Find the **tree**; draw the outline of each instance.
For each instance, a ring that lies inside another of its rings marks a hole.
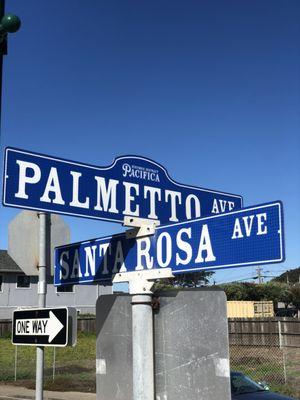
[[[285,272],[279,276],[273,279],[272,281],[290,283],[299,283],[300,281],[300,267],[294,269],[292,269]]]
[[[258,285],[253,283],[245,282],[243,283],[237,282],[227,284],[219,286],[225,291],[228,300],[251,301],[258,301],[264,298],[263,291],[263,285]]]
[[[292,297],[290,289],[290,286],[285,283],[277,282],[269,282],[265,284],[264,293],[264,299],[268,300],[272,300],[276,305],[279,302],[284,302],[286,309],[288,306],[292,301]]]
[[[154,290],[181,288],[191,287],[193,288],[200,287],[209,283],[209,278],[215,273],[212,271],[202,271],[198,272],[188,273],[177,275],[173,278],[169,278],[156,282],[154,286]]]
[[[284,302],[286,308],[292,301],[291,287],[285,283],[277,282],[270,282],[261,284],[247,283],[249,282],[241,283],[236,282],[228,284],[222,285],[221,284],[221,288],[225,291],[228,300],[251,301],[261,301],[263,300],[272,301],[276,304],[279,302]]]
[[[238,301],[242,301],[246,299],[247,295],[246,290],[244,285],[240,283],[231,283],[227,284],[224,284],[219,287],[221,288],[225,291],[227,298],[228,301],[234,301],[234,300]]]
[[[173,279],[173,285],[179,287],[194,287],[194,288],[202,286],[208,284],[211,277],[214,273],[213,271],[199,271],[201,272],[196,272],[188,273],[177,275]]]
[[[265,299],[264,293],[264,289],[265,285],[263,284],[258,284],[246,282],[244,284],[243,282],[245,293],[246,293],[245,300],[252,301],[260,301]]]
[[[291,294],[293,306],[294,305],[299,311],[300,307],[300,284],[298,283],[290,287]]]

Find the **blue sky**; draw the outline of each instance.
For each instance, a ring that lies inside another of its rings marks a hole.
[[[9,53],[4,62],[1,149],[8,145],[91,164],[106,166],[118,155],[133,154],[146,156],[164,165],[172,178],[178,182],[243,195],[245,207],[279,199],[283,201],[285,216],[286,263],[264,267],[269,276],[300,265],[300,162],[300,113],[300,50],[299,46],[300,4],[298,0],[250,0],[181,1],[89,0],[56,0],[48,1],[26,0],[7,0],[6,10],[17,14],[22,20],[22,30],[9,36]],[[65,221],[70,225],[73,242],[120,232],[123,228],[113,223],[66,217]],[[0,248],[7,247],[7,223],[18,211],[0,206]],[[217,282],[253,276],[253,267],[220,271],[214,275]]]

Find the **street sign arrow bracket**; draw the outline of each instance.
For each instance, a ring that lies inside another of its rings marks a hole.
[[[153,285],[155,280],[161,278],[170,278],[174,277],[173,273],[171,268],[167,268],[163,269],[143,270],[142,271],[128,272],[120,273],[116,274],[113,280],[113,283],[129,282],[129,293],[133,295],[138,294],[152,294],[151,289]]]

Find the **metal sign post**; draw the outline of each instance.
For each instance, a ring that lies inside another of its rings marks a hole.
[[[151,294],[146,294],[138,295],[132,295],[132,340],[133,362],[133,400],[154,400],[154,379],[153,334],[153,320],[151,303],[152,299]]]
[[[137,272],[121,273],[117,274],[113,281],[114,283],[129,282],[129,292],[132,296],[132,348],[133,370],[133,400],[154,400],[154,372],[153,323],[152,300],[152,295],[151,288],[154,284],[154,280],[161,278],[169,278],[173,277],[172,270],[168,268],[163,270],[153,270]]]
[[[129,292],[132,296],[132,328],[133,390],[133,400],[154,400],[154,366],[153,329],[152,294],[151,289],[156,279],[174,277],[170,268],[160,270],[152,270],[136,272],[122,273],[118,273],[113,280],[114,283],[129,282]],[[155,231],[155,225],[148,221],[135,219],[124,221],[124,225],[137,227],[126,232],[128,237],[137,237],[153,235]]]
[[[49,250],[48,241],[49,241],[50,221],[50,215],[42,211],[39,215],[39,269],[38,292],[38,307],[44,308],[46,304],[46,297],[47,289],[46,274],[47,262],[50,258],[50,254],[47,254],[47,250]],[[37,347],[36,356],[36,400],[43,400],[43,391],[44,369],[44,347],[40,346],[42,347]]]

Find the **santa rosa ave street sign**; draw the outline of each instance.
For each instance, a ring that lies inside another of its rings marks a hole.
[[[74,345],[76,340],[76,322],[77,320],[75,308],[66,307],[64,308],[44,308],[15,310],[13,314],[12,344],[24,345],[51,346],[63,347],[69,344]]]
[[[154,235],[128,239],[125,233],[112,236],[59,247],[55,248],[55,262],[54,281],[55,285],[82,283],[111,280],[114,275],[120,272],[140,271],[161,268],[171,268],[173,274],[212,269],[237,267],[261,264],[276,263],[284,260],[283,222],[282,205],[279,201],[214,216],[158,227]]]
[[[3,204],[6,206],[78,216],[118,222],[123,222],[125,216],[131,216],[156,220],[163,224],[168,224],[221,213],[242,208],[242,196],[175,183],[169,176],[165,168],[152,160],[137,156],[125,156],[116,158],[112,165],[105,167],[99,167],[66,160],[12,148],[6,148],[5,153],[3,188]]]

